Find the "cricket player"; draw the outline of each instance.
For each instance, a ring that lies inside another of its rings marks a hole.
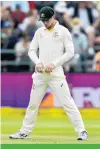
[[[48,87],[50,87],[54,93],[61,103],[66,113],[70,119],[73,126],[78,135],[77,141],[78,140],[87,140],[88,136],[88,135],[85,129],[84,124],[79,111],[74,102],[69,91],[68,85],[65,78],[64,73],[62,66],[65,62],[69,61],[74,55],[74,49],[72,40],[70,32],[66,28],[59,24],[59,23],[55,18],[54,10],[50,7],[46,6],[40,10],[40,20],[44,23],[44,27],[39,28],[36,32],[32,41],[30,45],[30,48],[28,54],[30,58],[35,64],[35,72],[32,76],[33,80],[33,85],[31,91],[30,97],[30,101],[27,109],[25,117],[23,121],[23,124],[20,130],[14,134],[10,135],[9,138],[12,139],[24,139],[28,138],[33,128],[34,128],[38,112],[39,106],[45,94]],[[39,58],[37,55],[37,51],[39,48]]]

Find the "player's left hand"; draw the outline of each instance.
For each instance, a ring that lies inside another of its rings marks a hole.
[[[54,64],[50,64],[46,66],[48,67],[45,68],[45,72],[52,72],[52,71],[55,67],[55,65]]]

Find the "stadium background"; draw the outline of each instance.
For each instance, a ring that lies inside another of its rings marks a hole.
[[[21,2],[19,1],[2,1],[1,4],[1,94],[1,98],[2,134],[2,143],[19,143],[18,141],[8,141],[8,135],[16,131],[21,127],[22,122],[25,112],[26,108],[28,105],[30,93],[32,82],[31,76],[34,71],[34,65],[29,58],[27,54],[31,40],[33,37],[35,32],[39,27],[43,26],[42,22],[38,21],[39,14],[38,13],[40,9],[44,6],[48,5],[54,8],[56,17],[59,22],[66,27],[67,27],[72,34],[73,41],[75,49],[75,57],[68,64],[64,64],[64,69],[71,93],[76,103],[79,108],[86,125],[87,131],[88,129],[90,135],[90,139],[87,143],[100,143],[100,27],[100,2],[87,1],[83,2],[67,1],[26,1]],[[43,99],[40,108],[38,118],[35,129],[32,134],[33,140],[24,142],[23,140],[19,142],[22,143],[78,143],[74,141],[76,137],[72,127],[61,106],[58,100],[52,92],[48,89],[46,94]]]

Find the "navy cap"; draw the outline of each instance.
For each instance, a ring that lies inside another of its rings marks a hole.
[[[51,7],[47,6],[46,6],[42,8],[39,13],[40,15],[40,16],[39,20],[43,21],[47,21],[54,15],[54,11]]]

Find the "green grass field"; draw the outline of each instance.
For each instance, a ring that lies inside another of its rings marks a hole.
[[[33,131],[31,135],[31,139],[23,140],[9,140],[8,137],[11,134],[15,132],[21,127],[24,116],[25,115],[13,116],[2,116],[2,121],[1,125],[2,135],[1,140],[2,138],[2,144],[96,144],[100,144],[100,119],[96,118],[95,119],[91,118],[90,119],[86,118],[84,118],[84,122],[87,130],[89,134],[89,139],[86,141],[78,141],[76,140],[77,136],[77,134],[75,133],[73,128],[67,116],[65,115],[61,117],[57,116],[47,115],[45,116],[44,114],[38,116],[37,122]]]

